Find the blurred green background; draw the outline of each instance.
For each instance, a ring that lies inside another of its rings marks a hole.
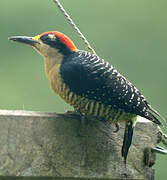
[[[167,117],[166,107],[167,103],[167,11],[167,0],[161,0],[156,1],[150,0],[86,0],[61,0],[62,3],[80,29],[89,40],[91,44],[95,49],[98,55],[109,61],[142,92],[152,105],[156,109],[163,115]],[[0,61],[0,82],[1,86],[0,95],[0,109],[19,109],[58,112],[64,112],[71,108],[62,100],[51,91],[46,77],[42,58],[30,47],[8,41],[7,38],[13,35],[22,35],[33,36],[49,30],[57,30],[63,32],[69,36],[80,49],[86,49],[84,45],[55,5],[51,0],[12,0],[14,1],[0,0],[0,52],[1,56]],[[167,156],[157,155],[157,162],[155,166],[156,170],[156,179],[160,180],[165,179],[166,175],[167,161]]]

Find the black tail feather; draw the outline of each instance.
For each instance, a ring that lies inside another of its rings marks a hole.
[[[134,127],[133,126],[133,122],[131,121],[127,121],[129,122],[126,122],[125,132],[124,133],[124,137],[122,149],[122,156],[124,159],[124,163],[126,168],[126,163],[128,152],[132,142],[133,132]]]
[[[163,124],[151,113],[149,111],[148,114],[147,113],[146,118],[150,120],[156,124],[161,125]]]
[[[149,110],[155,114],[165,122],[167,122],[167,120],[154,109],[148,104],[148,106]],[[155,119],[155,116],[154,117]]]

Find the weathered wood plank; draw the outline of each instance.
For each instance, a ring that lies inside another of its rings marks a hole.
[[[127,168],[125,169],[121,155],[121,149],[124,131],[124,124],[120,124],[120,130],[115,134],[115,125],[93,120],[89,120],[84,130],[81,125],[79,115],[71,113],[72,114],[63,114],[23,111],[13,111],[1,110],[0,114],[0,175],[5,176],[31,176],[35,177],[40,176],[63,177],[94,178],[111,178],[124,179],[128,178],[145,179],[154,179],[154,169],[145,164],[144,161],[146,159],[152,163],[155,161],[155,154],[151,152],[147,154],[147,158],[144,157],[144,153],[147,148],[155,147],[157,145],[158,133],[158,129],[156,125],[144,119],[139,117],[135,128],[132,146],[130,149],[127,161]],[[81,129],[84,136],[79,136]]]

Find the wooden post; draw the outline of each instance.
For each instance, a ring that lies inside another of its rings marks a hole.
[[[158,137],[158,129],[156,125],[144,119],[139,117],[135,128],[133,140],[129,153],[127,161],[127,168],[124,167],[123,160],[121,156],[121,149],[124,131],[124,124],[120,124],[120,129],[117,133],[113,132],[116,130],[115,125],[90,119],[85,127],[85,131],[82,131],[83,136],[79,135],[82,128],[79,115],[73,113],[64,114],[48,113],[24,111],[14,111],[0,110],[0,176],[30,176],[35,177],[40,176],[63,177],[70,177],[74,179],[84,178],[89,179],[98,178],[102,179],[107,178],[111,179],[115,178],[120,179],[132,178],[139,179],[145,179],[154,180],[154,169],[151,167],[155,160],[155,154],[149,149],[157,145]]]

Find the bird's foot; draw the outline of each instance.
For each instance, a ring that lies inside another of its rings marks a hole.
[[[118,132],[120,128],[119,129],[119,124],[117,123],[115,123],[116,130],[112,132],[117,133]]]
[[[83,115],[85,114],[80,113],[80,118],[81,116],[80,120],[80,124],[78,130],[78,136],[83,137],[87,137],[87,129],[88,121],[87,116]]]
[[[159,128],[159,132],[161,137],[160,142],[162,142],[166,147],[167,145],[167,135],[162,131],[160,127]]]
[[[67,109],[66,114],[71,114],[75,112],[75,111],[68,110]]]

